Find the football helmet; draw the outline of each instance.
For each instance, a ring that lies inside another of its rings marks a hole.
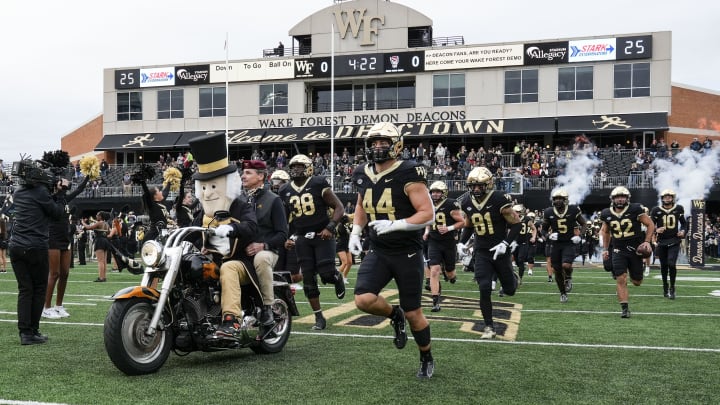
[[[518,215],[518,216],[522,218],[524,216],[525,212],[525,207],[521,204],[517,204],[512,207],[512,208]]]
[[[556,209],[561,209],[567,205],[569,201],[569,196],[566,190],[562,188],[558,188],[551,193],[551,198],[552,204]]]
[[[289,172],[289,177],[293,179],[299,179],[311,177],[313,174],[313,164],[311,159],[307,156],[303,154],[299,154],[294,156],[293,156],[288,164]]]
[[[403,148],[403,140],[398,129],[394,124],[387,122],[381,122],[375,124],[369,129],[365,138],[365,148],[368,161],[380,163],[384,162],[388,160],[397,158],[400,154]],[[387,147],[372,148],[372,143],[379,139],[386,139],[391,145]]]
[[[623,208],[628,205],[630,200],[631,194],[628,189],[622,186],[619,186],[614,188],[611,192],[610,197],[613,207],[618,208]],[[626,197],[621,200],[617,197]]]
[[[436,204],[448,198],[448,188],[445,182],[439,180],[432,183],[429,190],[431,197]],[[442,193],[438,196],[434,195],[433,192],[439,192]]]
[[[671,189],[664,189],[660,194],[661,201],[663,206],[667,206],[669,207],[673,205],[675,201],[676,195],[676,193]],[[671,197],[668,199],[664,198],[666,197]]]
[[[287,172],[283,170],[275,170],[272,174],[270,178],[271,182],[271,191],[277,192],[282,185],[290,181],[290,178]]]
[[[493,189],[494,185],[493,175],[486,167],[480,166],[472,169],[468,175],[467,184],[469,191],[474,198],[482,198]],[[479,185],[479,191],[475,190]]]

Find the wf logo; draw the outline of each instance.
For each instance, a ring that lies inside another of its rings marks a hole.
[[[361,43],[362,46],[375,45],[375,44],[371,37],[372,34],[378,35],[378,29],[376,25],[375,28],[372,24],[374,20],[378,21],[380,25],[384,25],[385,17],[383,16],[366,16],[366,9],[353,9],[350,11],[342,11],[339,13],[334,13],[338,27],[338,31],[341,39],[345,39],[349,29],[351,31],[354,38],[358,38],[361,28],[363,32]]]
[[[296,70],[301,73],[305,75],[311,75],[313,72],[314,63],[305,61],[304,60],[300,60],[295,62],[296,64]]]

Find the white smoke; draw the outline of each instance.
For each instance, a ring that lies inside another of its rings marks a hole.
[[[593,180],[598,167],[601,165],[601,160],[592,154],[592,144],[588,143],[582,145],[577,149],[572,151],[570,158],[565,160],[565,168],[563,173],[556,178],[556,186],[552,192],[562,187],[569,195],[569,204],[581,204],[586,196],[590,193]]]
[[[655,160],[653,164],[656,170],[654,185],[659,194],[666,189],[672,189],[676,194],[676,203],[684,207],[686,215],[690,214],[691,200],[698,199],[704,199],[709,193],[714,181],[713,177],[720,174],[720,141],[715,141],[712,148],[706,153],[693,151],[686,147],[674,157],[676,161],[660,159]]]

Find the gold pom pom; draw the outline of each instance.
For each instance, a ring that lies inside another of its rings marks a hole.
[[[98,158],[95,156],[84,156],[80,161],[80,170],[83,175],[90,178],[90,180],[95,180],[100,178],[100,164]]]
[[[180,183],[182,176],[181,172],[177,168],[171,167],[163,171],[163,187],[170,187],[170,191],[175,192],[179,191]]]

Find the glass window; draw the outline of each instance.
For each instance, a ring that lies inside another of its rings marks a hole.
[[[650,64],[645,62],[643,63],[638,63],[616,64],[614,67],[614,94],[615,98],[646,97],[650,96]]]
[[[184,118],[184,89],[175,89],[173,90],[159,90],[158,93],[157,118],[159,119]]]
[[[558,69],[558,100],[560,101],[593,99],[593,66],[580,67],[562,68]]]
[[[538,101],[538,69],[528,69],[526,70],[511,70],[505,71],[505,103],[513,103],[536,102]]]
[[[286,114],[288,111],[288,99],[287,95],[288,91],[288,86],[286,82],[281,84],[266,84],[260,85],[259,99],[259,114]]]
[[[225,96],[226,92],[225,87],[213,87],[209,88],[199,88],[199,117],[205,117],[226,116],[226,103]]]
[[[451,74],[433,75],[433,106],[444,106],[465,105],[465,77],[464,72],[460,74]]]
[[[142,92],[119,92],[117,95],[117,121],[136,120],[142,120]]]
[[[335,85],[335,111],[357,111],[381,109],[415,108],[415,81],[400,81],[398,82],[389,82],[339,85]],[[311,88],[312,99],[311,112],[325,112],[330,111],[330,87],[324,85]]]

